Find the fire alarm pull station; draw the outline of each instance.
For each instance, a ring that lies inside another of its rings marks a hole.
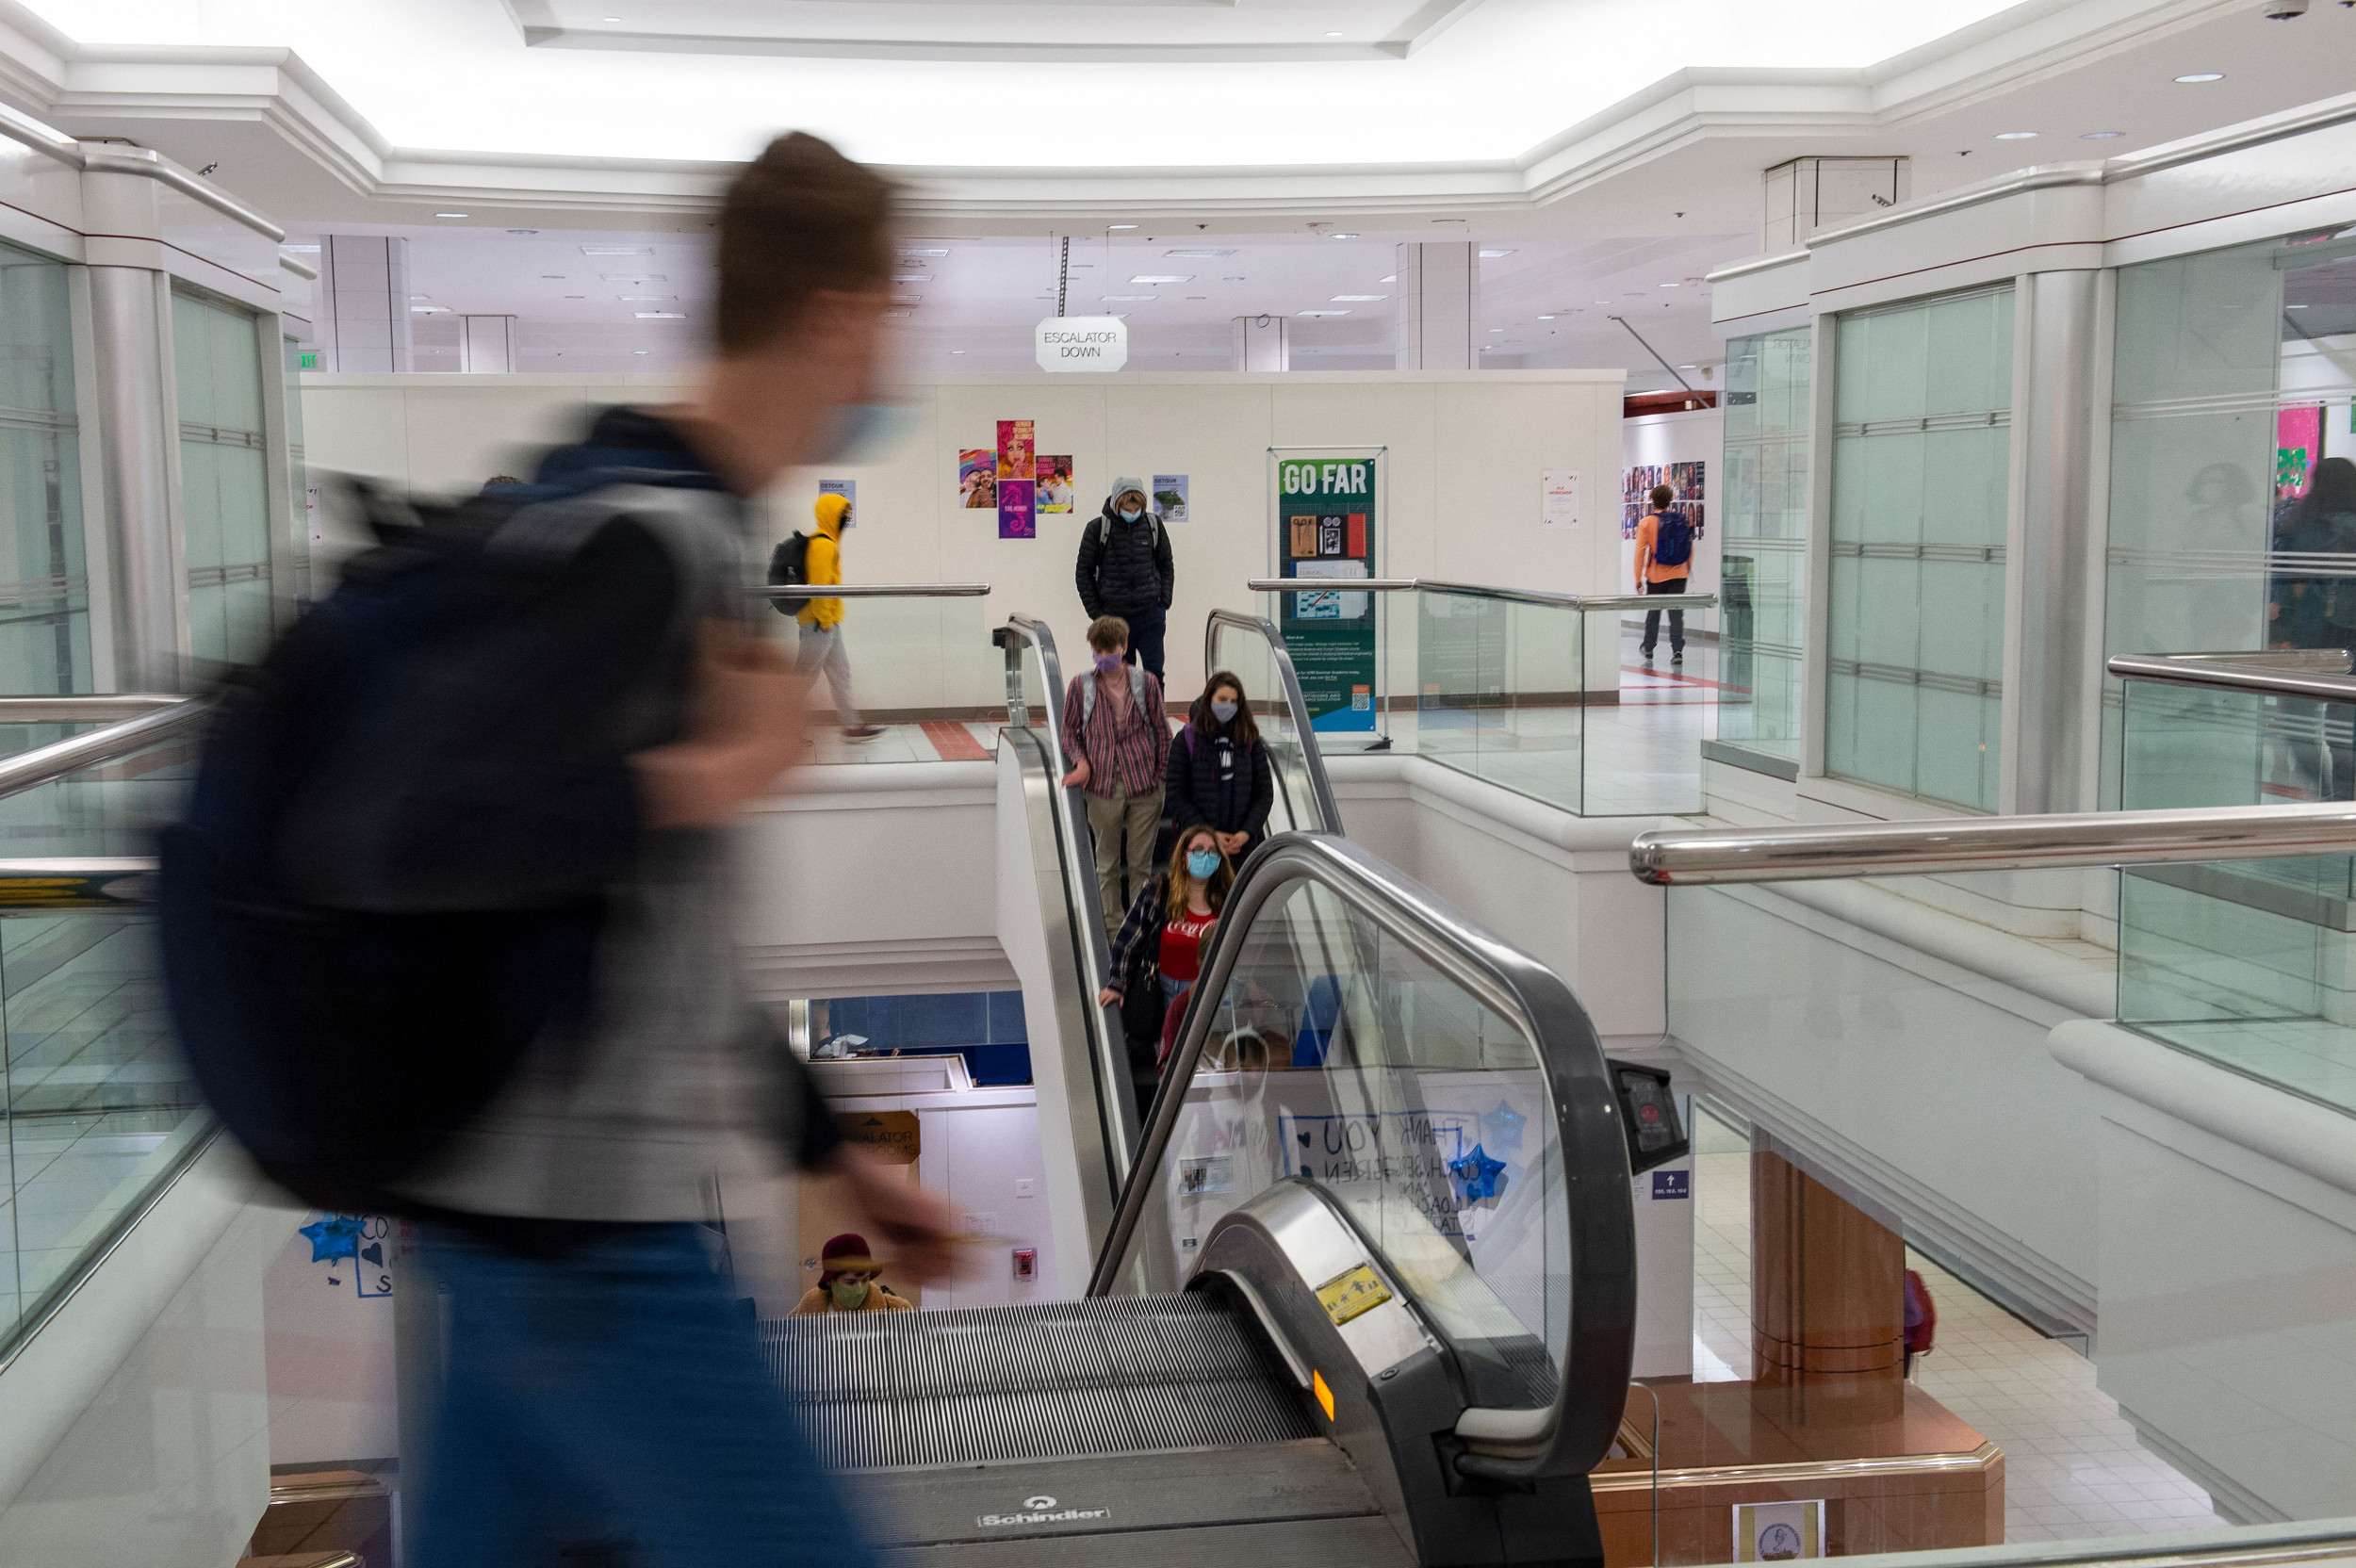
[[[1018,1281],[1031,1281],[1036,1278],[1038,1252],[1036,1248],[1019,1248],[1012,1250],[1013,1277]]]

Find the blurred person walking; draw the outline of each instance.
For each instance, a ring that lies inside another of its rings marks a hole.
[[[1086,636],[1093,656],[1093,670],[1067,684],[1062,720],[1071,766],[1061,784],[1082,789],[1092,836],[1102,909],[1108,935],[1112,934],[1136,890],[1147,883],[1161,823],[1170,735],[1159,678],[1128,662],[1129,629],[1120,617],[1106,615],[1092,621]]]
[[[796,1165],[831,1175],[911,1280],[948,1270],[955,1211],[843,1137],[826,1103],[737,974],[732,824],[797,760],[807,683],[747,624],[748,503],[791,465],[833,460],[875,385],[891,266],[892,186],[809,135],[776,140],[728,188],[718,220],[715,349],[679,406],[603,411],[581,442],[548,453],[530,484],[439,512],[395,502],[371,514],[383,542],[220,703],[186,821],[164,835],[160,931],[176,1022],[207,1097],[268,1172],[316,1205],[415,1218],[422,1259],[445,1289],[444,1382],[431,1438],[406,1454],[425,1500],[414,1560],[427,1568],[506,1568],[595,1547],[673,1568],[838,1563],[859,1538],[705,1241],[710,1192]]]
[[[797,671],[806,678],[825,673],[843,739],[854,742],[871,741],[882,733],[882,727],[865,723],[853,700],[851,674],[843,632],[843,602],[839,596],[808,600],[795,614],[800,629]],[[841,544],[843,532],[855,525],[854,506],[846,496],[830,493],[819,496],[814,506],[816,532],[810,536],[804,557],[804,582],[813,585],[842,584]]]
[[[1158,680],[1163,678],[1167,614],[1174,595],[1174,561],[1167,528],[1153,510],[1142,480],[1127,476],[1117,478],[1099,516],[1086,525],[1078,553],[1074,581],[1084,607],[1091,620],[1116,616],[1125,623],[1129,656]]]

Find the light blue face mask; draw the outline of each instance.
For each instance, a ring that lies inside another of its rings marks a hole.
[[[1211,710],[1216,720],[1221,724],[1229,723],[1235,718],[1238,709],[1237,703],[1232,700],[1215,699],[1210,704]]]
[[[908,423],[908,411],[900,404],[866,402],[837,405],[831,428],[820,449],[808,460],[812,464],[854,464],[871,462],[884,453]]]
[[[1215,851],[1202,850],[1189,851],[1186,859],[1188,874],[1197,880],[1207,880],[1215,874],[1220,863],[1220,857]]]
[[[1140,510],[1127,509],[1122,509],[1119,514],[1122,520],[1132,522],[1138,520],[1142,514]]]

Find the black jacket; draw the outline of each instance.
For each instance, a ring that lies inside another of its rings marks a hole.
[[[1179,834],[1201,824],[1219,832],[1242,832],[1263,838],[1274,800],[1273,772],[1265,741],[1239,747],[1232,778],[1222,789],[1222,751],[1233,745],[1226,738],[1206,738],[1188,721],[1172,740],[1166,780],[1166,810]]]
[[[1174,591],[1174,563],[1167,526],[1149,513],[1133,523],[1121,520],[1108,500],[1099,516],[1087,526],[1080,547],[1074,581],[1088,617],[1170,608]]]

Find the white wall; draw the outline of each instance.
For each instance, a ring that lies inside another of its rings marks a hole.
[[[397,1414],[393,1298],[375,1287],[391,1264],[368,1268],[368,1291],[354,1288],[359,1276],[352,1259],[313,1262],[311,1241],[297,1231],[270,1261],[261,1287],[270,1404],[270,1463],[319,1465],[398,1458],[401,1451]],[[316,1210],[302,1217],[304,1224],[322,1217]]]
[[[1115,474],[1186,473],[1191,479],[1190,520],[1172,531],[1179,583],[1170,619],[1170,685],[1183,698],[1200,685],[1202,628],[1209,609],[1251,606],[1242,583],[1269,570],[1268,446],[1370,442],[1389,445],[1388,514],[1378,547],[1383,572],[1567,591],[1604,591],[1620,580],[1616,520],[1623,371],[1326,372],[920,376],[906,380],[907,429],[877,463],[794,471],[772,492],[767,544],[807,522],[822,477],[857,480],[859,519],[845,547],[846,576],[855,581],[990,581],[990,599],[944,612],[921,658],[886,658],[907,617],[862,638],[861,606],[853,605],[849,644],[871,704],[928,707],[927,693],[978,707],[1004,700],[985,631],[1017,610],[1046,617],[1065,649],[1078,648],[1085,621],[1072,580],[1079,536]],[[604,376],[310,373],[303,377],[307,459],[314,467],[384,475],[413,486],[470,488],[530,461],[518,449],[568,434],[594,405],[675,397],[675,378]],[[1040,517],[1037,540],[999,541],[994,515],[957,506],[957,451],[993,445],[998,418],[1034,419],[1039,451],[1075,457],[1075,512]],[[1541,472],[1564,466],[1580,471],[1589,515],[1577,534],[1539,529]]]

